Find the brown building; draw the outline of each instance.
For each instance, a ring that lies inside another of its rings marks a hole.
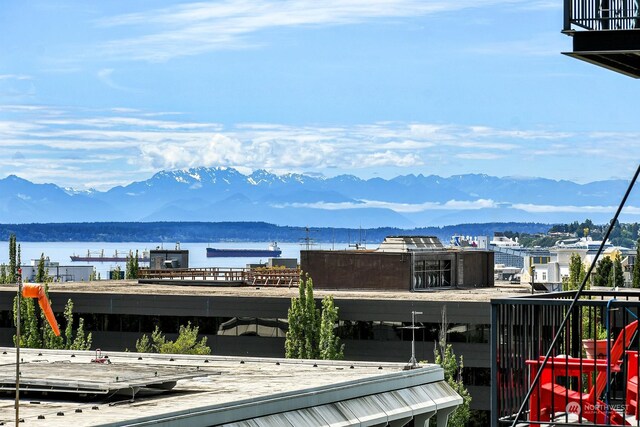
[[[492,251],[472,248],[445,248],[435,236],[388,236],[376,251],[363,249],[334,251],[316,250],[301,251],[300,262],[302,271],[313,277],[314,287],[318,289],[352,289],[405,290],[422,291],[432,289],[455,287],[486,287],[494,285],[494,255]]]

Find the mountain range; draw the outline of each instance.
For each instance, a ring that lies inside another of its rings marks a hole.
[[[498,177],[481,174],[454,175],[446,178],[433,175],[404,175],[390,179],[374,178],[365,180],[352,175],[342,175],[330,178],[299,174],[276,175],[260,169],[246,176],[235,169],[219,167],[168,171],[160,171],[147,180],[111,188],[107,191],[80,191],[51,184],[36,184],[13,175],[0,180],[0,223],[50,223],[54,222],[149,221],[262,221],[279,225],[328,227],[395,227],[408,228],[469,223],[504,222],[533,222],[554,223],[590,219],[597,223],[607,222],[617,205],[628,184],[625,180],[609,180],[580,184],[569,181],[540,178]],[[637,221],[627,213],[626,220]]]

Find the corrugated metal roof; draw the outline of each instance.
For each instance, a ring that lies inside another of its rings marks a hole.
[[[444,380],[413,387],[356,398],[324,405],[301,409],[247,420],[224,425],[223,427],[260,427],[283,426],[307,427],[326,426],[336,427],[359,426],[369,426],[383,424],[399,419],[408,418],[419,415],[457,406],[462,403],[462,398]]]
[[[436,250],[443,250],[444,247],[437,237],[431,236],[387,236],[380,245],[377,251],[382,252],[406,252],[413,251]]]
[[[434,402],[437,406],[437,409],[460,405],[462,403],[462,399],[449,384],[444,381],[440,381],[438,382],[431,383],[420,386]]]
[[[388,419],[387,415],[383,408],[379,406],[379,401],[374,398],[374,396],[364,396],[362,397],[348,400],[341,402],[337,402],[336,405],[347,407],[357,418],[361,422],[357,425],[364,425],[366,426],[386,423]]]
[[[358,419],[347,407],[340,407],[334,404],[329,404],[308,408],[313,411],[318,412],[327,423],[328,426],[333,427],[345,427],[357,425],[361,425]]]

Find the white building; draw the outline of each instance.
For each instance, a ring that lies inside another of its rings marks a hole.
[[[45,257],[44,265],[48,276],[50,276],[54,282],[89,281],[91,275],[94,269],[93,265],[84,265],[62,266],[57,262],[50,261],[49,257]],[[37,274],[39,259],[31,260],[30,265],[21,265],[23,281],[28,282],[34,282]]]
[[[562,283],[562,279],[569,276],[569,266],[571,257],[574,253],[579,255],[586,269],[590,266],[593,261],[602,242],[593,240],[589,237],[585,237],[575,242],[567,243],[561,242],[554,247],[550,248],[548,257],[525,257],[521,283],[531,283],[531,267],[533,267],[534,283]],[[621,256],[621,260],[625,274],[625,284],[631,281],[629,266],[633,264],[635,253],[631,250],[627,248],[613,246],[608,240],[604,245],[600,259],[607,257]]]

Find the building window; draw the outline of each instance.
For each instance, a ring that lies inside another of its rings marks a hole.
[[[536,256],[532,257],[532,264],[536,264],[540,265],[547,264],[550,262],[550,256]]]
[[[451,286],[452,277],[451,266],[451,260],[444,260],[431,259],[427,260],[417,260],[414,265],[414,289],[424,289],[438,287],[444,287]]]

